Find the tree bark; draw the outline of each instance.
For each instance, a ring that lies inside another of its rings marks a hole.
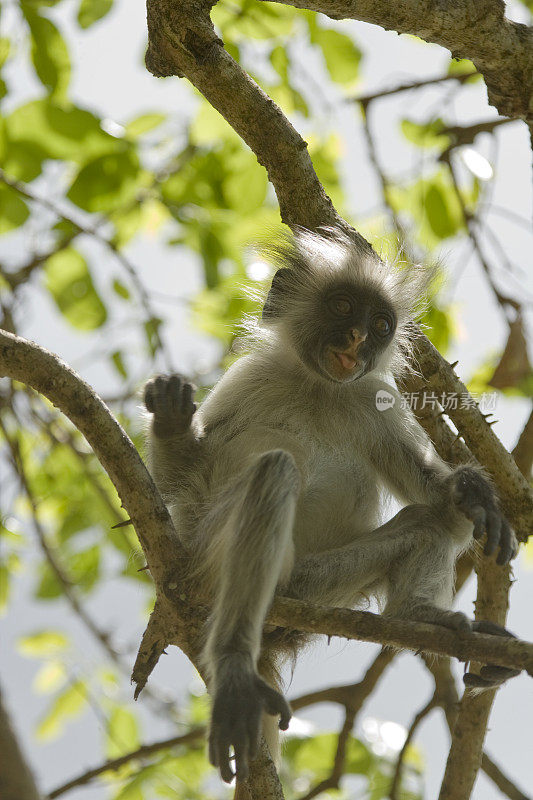
[[[24,757],[11,724],[9,716],[4,704],[1,689],[0,692],[0,800],[40,800],[40,795],[30,768]]]

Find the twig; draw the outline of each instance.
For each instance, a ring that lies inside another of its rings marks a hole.
[[[407,735],[397,758],[389,792],[389,800],[398,800],[398,793],[400,789],[404,760],[409,746],[420,724],[431,712],[435,708],[440,704],[436,692],[428,703],[416,714],[407,732]]]
[[[137,760],[143,760],[149,756],[164,750],[197,741],[205,735],[205,728],[197,727],[184,734],[142,746],[117,758],[109,760],[97,767],[90,769],[65,783],[57,787],[46,795],[46,800],[52,800],[79,786],[85,785],[106,772],[115,771],[129,762]]]
[[[454,80],[463,83],[475,76],[480,74],[476,69],[462,74],[455,74],[443,75],[432,78],[417,80],[401,84],[393,88],[378,91],[374,93],[363,95],[359,95],[353,98],[348,98],[347,102],[358,102],[366,106],[375,100],[407,91]]]
[[[36,256],[31,262],[14,273],[3,273],[10,286],[14,288],[26,281],[33,270],[54,254],[67,247],[74,238],[80,234],[90,236],[111,250],[113,254],[128,274],[137,292],[141,305],[144,310],[147,321],[157,317],[151,305],[150,297],[134,266],[113,241],[102,234],[99,229],[107,220],[101,218],[92,226],[82,225],[71,215],[63,211],[53,202],[34,193],[23,183],[9,176],[0,168],[0,180],[28,199],[39,204],[73,226],[74,230],[65,236],[53,250],[44,255]],[[156,328],[154,334],[156,346],[162,353],[166,361],[167,368],[172,372],[172,361],[168,354]]]

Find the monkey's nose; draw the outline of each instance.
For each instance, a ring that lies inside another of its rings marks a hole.
[[[350,336],[356,346],[357,347],[367,339],[367,333],[362,333],[358,329],[354,328],[350,330]]]

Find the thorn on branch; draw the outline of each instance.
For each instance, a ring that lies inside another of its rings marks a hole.
[[[132,520],[131,519],[127,519],[115,524],[111,526],[111,530],[117,529],[128,526],[133,524]]]

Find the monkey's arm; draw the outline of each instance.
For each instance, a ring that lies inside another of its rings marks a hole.
[[[379,413],[378,438],[376,445],[372,448],[374,464],[381,477],[399,499],[410,503],[417,502],[440,507],[444,515],[457,516],[459,525],[462,516],[473,522],[473,538],[480,539],[486,531],[487,537],[484,553],[491,556],[499,547],[498,564],[505,564],[515,556],[518,548],[516,538],[500,509],[497,497],[490,483],[478,467],[465,465],[452,469],[436,453],[431,442],[409,409],[402,408],[399,395],[395,393],[397,400],[393,407]]]
[[[175,494],[177,482],[184,478],[188,470],[197,460],[201,453],[201,444],[194,432],[191,425],[196,408],[193,398],[193,386],[178,375],[156,376],[147,383],[144,392],[144,401],[147,409],[153,416],[150,428],[149,445],[149,458],[151,473],[158,488],[164,497]]]

